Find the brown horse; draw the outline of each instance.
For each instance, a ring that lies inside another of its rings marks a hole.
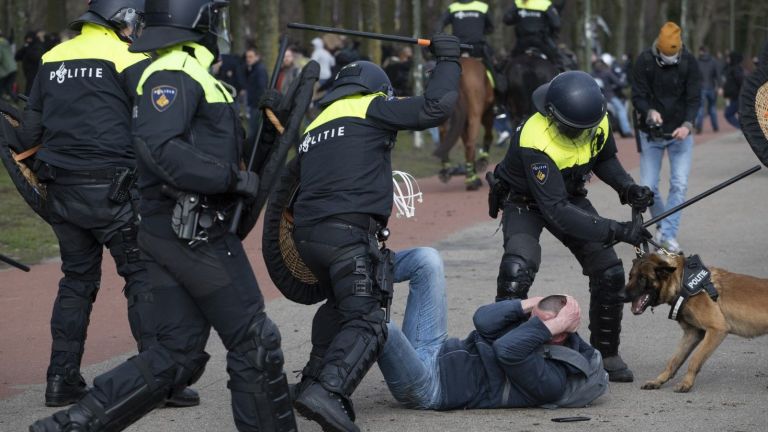
[[[507,60],[503,72],[508,84],[508,90],[505,97],[504,105],[509,114],[511,124],[514,128],[534,113],[535,109],[532,102],[533,91],[541,85],[547,83],[558,74],[559,70],[554,64],[534,53],[527,53],[515,56]]]
[[[488,153],[492,140],[494,90],[486,73],[486,69],[481,60],[476,58],[462,57],[460,61],[462,68],[459,101],[450,119],[440,129],[440,144],[434,155],[440,158],[443,165],[439,175],[442,182],[447,182],[455,171],[449,160],[449,153],[460,137],[463,141],[465,149],[466,173],[465,183],[467,190],[478,190],[482,184],[477,172],[484,172],[488,165]],[[477,140],[481,125],[484,129],[483,147],[476,152]]]

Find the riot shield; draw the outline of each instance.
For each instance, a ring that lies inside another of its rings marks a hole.
[[[0,159],[17,189],[23,198],[36,214],[49,223],[49,216],[46,205],[46,192],[45,185],[40,183],[32,169],[34,161],[34,151],[18,153],[15,149],[23,148],[19,145],[14,128],[20,127],[21,115],[16,108],[4,101],[0,101],[0,129]]]
[[[768,167],[768,63],[768,44],[767,42],[761,56],[759,68],[745,78],[740,95],[739,105],[740,121],[743,133],[754,152],[762,163]]]

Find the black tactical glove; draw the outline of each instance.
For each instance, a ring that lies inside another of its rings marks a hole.
[[[654,195],[650,188],[646,186],[642,186],[635,184],[631,184],[625,188],[620,197],[622,204],[629,204],[632,208],[640,210],[642,213],[646,209],[654,204]]]
[[[263,95],[259,102],[259,109],[262,110],[268,108],[276,113],[279,111],[282,102],[283,96],[278,90],[274,89],[267,89]]]
[[[431,52],[436,58],[437,61],[457,61],[461,54],[459,44],[460,46],[459,40],[456,36],[439,33],[433,36],[429,48]]]
[[[634,222],[625,222],[621,223],[617,222],[613,222],[611,229],[613,233],[611,241],[618,241],[627,243],[635,246],[639,246],[644,241],[652,238],[652,234],[647,229],[643,227],[642,219],[636,218]]]
[[[249,171],[239,171],[237,175],[237,180],[234,188],[234,192],[241,195],[251,198],[256,198],[259,190],[259,176],[255,172]]]

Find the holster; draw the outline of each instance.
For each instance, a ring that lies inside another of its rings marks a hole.
[[[488,205],[489,207],[489,216],[495,220],[498,216],[499,210],[503,208],[504,202],[509,193],[509,185],[502,179],[496,177],[494,172],[490,171],[486,173],[486,180],[489,185]]]
[[[202,209],[201,197],[197,194],[180,191],[166,185],[162,186],[162,193],[167,196],[176,199],[171,222],[172,228],[179,239],[186,240],[192,242],[199,240],[198,235],[199,222]]]
[[[131,190],[135,184],[137,177],[135,169],[122,169],[117,171],[111,183],[108,197],[110,201],[120,204],[127,202],[131,199]]]

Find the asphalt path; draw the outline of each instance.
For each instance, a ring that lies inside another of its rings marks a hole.
[[[397,405],[375,366],[354,395],[359,426],[365,431],[469,431],[492,430],[534,431],[763,431],[768,430],[768,338],[749,340],[730,335],[705,364],[690,394],[677,394],[671,390],[677,379],[656,391],[640,390],[641,383],[655,377],[663,368],[682,334],[677,324],[667,318],[668,307],[662,306],[635,318],[626,307],[621,352],[636,374],[636,383],[611,385],[607,394],[587,409],[522,409],[428,412],[407,410]],[[707,265],[725,268],[737,272],[768,278],[765,221],[765,211],[768,201],[768,172],[761,171],[684,211],[679,241],[687,253],[698,253]],[[423,243],[437,248],[444,258],[447,277],[450,335],[464,337],[471,331],[471,316],[477,307],[493,300],[502,236],[496,232],[497,222],[478,222],[440,241]],[[127,430],[132,431],[234,431],[226,386],[225,353],[217,336],[212,335],[208,350],[212,358],[202,379],[194,386],[201,392],[202,404],[196,408],[156,410]],[[696,194],[758,163],[740,134],[730,133],[695,147],[688,197]],[[531,293],[538,295],[564,292],[575,296],[586,312],[588,301],[587,281],[567,249],[546,233],[542,237],[543,263]],[[268,302],[267,311],[281,328],[289,381],[295,381],[292,371],[300,370],[308,355],[310,323],[314,308],[297,305],[280,298]],[[42,406],[44,384],[30,384],[17,389],[20,393],[0,401],[0,431],[23,431],[35,419],[55,412]],[[622,220],[629,219],[629,208],[620,206],[615,192],[600,182],[590,185],[590,198],[603,215]],[[122,355],[84,368],[88,380],[118,363],[128,355]],[[393,320],[401,320],[408,285],[397,286]],[[575,423],[552,423],[552,417],[589,416],[591,421]],[[633,256],[633,248],[623,245],[616,247],[627,268]],[[300,420],[302,431],[320,431],[314,423]],[[580,332],[588,338],[585,319]]]

